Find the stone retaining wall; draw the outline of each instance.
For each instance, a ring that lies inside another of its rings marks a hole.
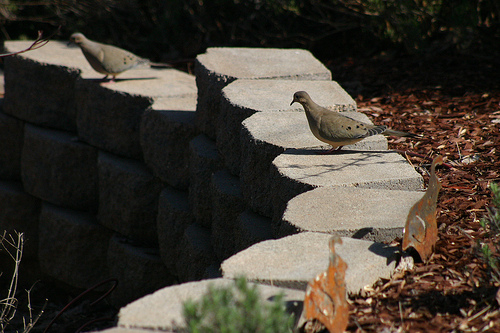
[[[422,185],[422,179],[401,156],[387,151],[387,141],[381,136],[371,137],[349,148],[354,151],[341,157],[316,155],[325,146],[311,135],[301,107],[289,107],[293,92],[307,89],[318,103],[369,121],[363,114],[357,114],[355,101],[331,77],[331,73],[306,50],[214,48],[197,57],[194,76],[174,70],[139,69],[124,73],[115,84],[102,84],[77,49],[66,48],[62,43],[52,42],[38,50],[7,58],[5,62],[5,96],[0,119],[0,229],[25,231],[27,257],[40,264],[41,273],[78,288],[86,288],[108,277],[116,277],[121,282],[112,300],[120,306],[167,285],[219,276],[222,261],[258,242],[308,230],[283,212],[294,209],[287,206],[292,198],[317,187],[353,187],[407,192],[413,195],[400,209],[409,209]],[[405,221],[396,220],[363,232],[363,238],[378,241],[402,228]],[[9,52],[25,48],[30,42],[7,42]],[[354,234],[364,227],[320,231]]]

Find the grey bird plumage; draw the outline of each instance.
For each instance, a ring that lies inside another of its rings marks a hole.
[[[151,63],[148,59],[142,58],[126,50],[110,45],[100,43],[90,40],[80,33],[73,33],[69,41],[79,46],[88,62],[95,71],[107,75],[103,78],[105,79],[110,75],[112,75],[112,82],[118,74],[128,70],[143,65],[148,67]]]
[[[390,136],[394,136],[420,138],[420,137],[414,134],[393,130],[384,125],[371,125],[348,117],[338,112],[329,110],[315,103],[306,91],[299,91],[294,94],[293,99],[290,105],[296,102],[301,104],[304,108],[310,129],[314,136],[321,141],[329,144],[333,147],[329,152],[336,149],[340,149],[345,145],[350,145],[360,141],[367,137],[379,134]]]

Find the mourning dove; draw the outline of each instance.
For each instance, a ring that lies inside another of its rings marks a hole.
[[[374,126],[345,116],[338,112],[329,110],[315,103],[306,91],[299,91],[294,94],[293,99],[290,105],[296,102],[300,103],[304,108],[309,125],[311,131],[317,139],[331,145],[333,148],[325,153],[330,153],[335,150],[339,150],[345,145],[350,145],[360,141],[365,138],[374,135],[380,134],[404,137],[421,138],[414,134],[393,130],[384,125]]]
[[[73,33],[70,38],[70,43],[74,43],[80,47],[85,57],[95,71],[107,75],[102,79],[106,79],[110,74],[112,77],[111,81],[113,81],[117,75],[125,71],[141,65],[151,65],[151,63],[148,59],[142,58],[126,50],[110,45],[99,43],[88,39],[81,33]],[[168,65],[163,65],[163,67],[171,67]]]

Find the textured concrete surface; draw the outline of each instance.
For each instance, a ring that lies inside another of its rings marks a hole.
[[[300,194],[289,201],[281,222],[277,236],[282,237],[289,234],[305,231],[320,232],[380,242],[389,242],[402,235],[408,213],[412,206],[423,196],[423,192],[395,190],[371,189],[347,187],[322,187]]]
[[[109,299],[114,306],[121,307],[143,296],[153,292],[163,287],[174,284],[175,279],[162,262],[157,249],[143,247],[125,238],[115,234],[111,239],[107,255],[107,264],[110,276],[118,279],[118,286],[110,296]]]
[[[267,216],[272,216],[271,188],[275,185],[270,177],[270,165],[275,158],[286,150],[294,148],[298,149],[302,148],[319,147],[325,150],[331,148],[314,137],[309,128],[304,112],[259,112],[244,120],[241,133],[242,149],[242,161],[240,174],[245,197],[253,209]],[[387,141],[381,134],[348,146],[344,149],[361,150],[382,150],[387,149]],[[356,112],[344,112],[350,117],[371,123],[366,115]]]
[[[21,161],[21,171],[23,184],[26,191],[39,198],[54,204],[85,211],[96,211],[97,207],[97,149],[76,140],[74,136],[62,131],[45,129],[32,125],[26,124],[24,132],[24,142]]]
[[[86,289],[109,277],[106,267],[107,263],[107,253],[111,232],[97,223],[96,219],[92,215],[44,203],[41,211],[39,225],[39,260],[42,271],[46,274],[70,285]]]
[[[16,118],[1,112],[2,99],[0,99],[0,179],[11,180],[20,180],[21,178],[20,172],[21,168],[21,156],[24,139],[24,122]]]
[[[177,331],[185,327],[183,312],[183,303],[189,300],[196,301],[200,300],[205,293],[207,293],[210,287],[219,288],[224,288],[234,285],[233,280],[220,278],[188,283],[161,289],[128,305],[120,310],[118,323],[118,327],[129,328],[142,328],[150,330],[173,331]],[[303,291],[260,285],[256,285],[260,295],[260,299],[264,302],[269,302],[273,297],[282,292],[284,293],[284,299],[288,312],[300,313],[305,294]]]
[[[218,153],[214,142],[204,135],[200,134],[191,140],[190,145],[190,161],[189,168],[190,172],[189,195],[189,201],[195,217],[198,223],[205,227],[210,227],[212,220],[212,194],[210,190],[211,179],[211,175],[222,168],[222,162]]]
[[[157,246],[158,240],[156,225],[156,220],[158,204],[158,198],[162,188],[161,184],[143,164],[134,160],[123,158],[100,152],[98,159],[99,197],[98,219],[103,225],[129,238],[143,243],[149,246]]]
[[[331,74],[327,68],[313,56],[309,51],[293,49],[247,48],[208,48],[206,53],[198,55],[195,64],[195,72],[198,91],[198,100],[196,124],[200,130],[212,139],[216,139],[217,123],[220,111],[220,98],[223,87],[237,79],[275,79],[298,80],[331,80]]]
[[[274,205],[274,218],[280,218],[288,201],[297,195],[317,187],[326,186],[345,186],[378,189],[401,190],[421,190],[424,180],[402,156],[395,152],[389,151],[342,151],[338,154],[326,155],[318,154],[318,150],[306,150],[290,149],[280,155],[272,162],[271,173],[271,180],[273,184],[271,195]]]
[[[39,217],[41,206],[40,200],[25,192],[21,182],[13,181],[0,181],[0,232],[6,231],[9,234],[15,231],[24,233],[24,245],[23,258],[38,258],[39,221]]]
[[[38,55],[51,48],[44,47],[37,50],[24,53],[22,56],[13,56],[5,58],[5,90],[4,109],[5,113],[34,124],[61,130],[70,131],[76,131],[76,113],[77,107],[75,97],[75,85],[80,73],[78,69],[53,64],[34,62]],[[7,42],[6,46],[9,51],[19,50],[17,42]],[[22,42],[22,45],[31,44]]]
[[[212,176],[211,190],[212,196],[212,222],[211,233],[213,248],[219,260],[223,260],[236,253],[236,238],[234,233],[235,229],[235,225],[239,215],[245,210],[246,205],[242,193],[240,185],[239,178],[230,174],[226,169],[215,172]]]
[[[176,97],[164,98],[156,100],[153,105],[153,109],[145,111],[142,116],[140,130],[140,141],[145,163],[152,170],[153,174],[169,185],[179,189],[187,189],[189,184],[189,143],[191,139],[197,135],[197,129],[195,128],[194,121],[196,105],[196,95],[189,95],[184,97]]]
[[[271,219],[258,214],[248,209],[239,215],[234,228],[235,249],[239,251],[243,250],[256,243],[273,238],[273,231]]]
[[[244,274],[249,280],[279,286],[305,290],[308,282],[318,274],[326,270],[329,263],[329,249],[328,242],[331,235],[320,233],[305,232],[275,240],[270,240],[259,243],[233,256],[222,263],[223,276],[227,278],[233,278]],[[346,286],[349,293],[358,293],[364,286],[371,285],[381,277],[389,279],[395,267],[397,248],[383,244],[343,237],[343,245],[336,245],[336,253],[341,256],[348,266],[346,273]]]
[[[211,273],[212,268],[208,267],[218,264],[211,242],[210,229],[204,227],[196,223],[193,223],[185,229],[183,236],[179,241],[179,245],[182,250],[176,260],[176,270],[180,281],[184,282],[198,280],[205,278]]]
[[[183,251],[180,242],[187,227],[195,222],[189,204],[187,191],[182,191],[167,187],[162,190],[159,197],[157,223],[158,240],[161,258],[166,267],[175,275],[177,275],[176,263],[178,260],[180,252]]]

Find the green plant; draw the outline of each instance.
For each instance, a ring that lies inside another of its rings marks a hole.
[[[495,282],[500,283],[500,188],[497,184],[492,182],[489,187],[492,193],[492,205],[487,208],[487,215],[480,220],[481,226],[487,230],[489,230],[488,242],[480,245],[481,255],[489,268],[491,277]]]
[[[244,277],[240,277],[235,280],[235,285],[228,287],[218,287],[210,286],[208,291],[199,302],[187,301],[184,305],[184,313],[187,329],[190,332],[196,333],[211,332],[270,332],[268,333],[292,332],[294,317],[287,313],[283,301],[283,294],[278,294],[270,304],[264,304],[260,299],[259,292],[256,285],[250,286]],[[233,290],[236,286],[236,292]]]

